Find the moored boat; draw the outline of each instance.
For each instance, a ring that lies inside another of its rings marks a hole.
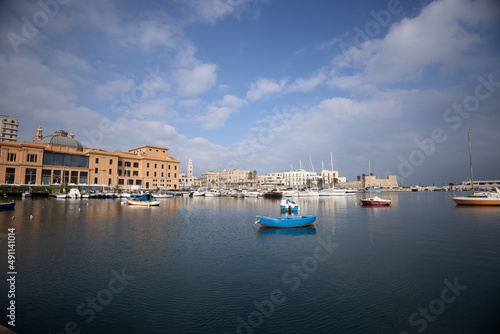
[[[313,224],[316,220],[316,216],[312,215],[300,216],[292,216],[274,217],[270,217],[257,215],[254,225],[259,224],[266,227],[283,228],[290,228],[306,226]]]
[[[383,199],[377,196],[374,197],[361,199],[362,204],[365,205],[384,206],[390,206],[392,202],[392,201],[387,199]]]
[[[472,193],[467,196],[457,196],[451,197],[454,202],[458,205],[463,205],[486,206],[500,206],[500,190],[496,187],[491,190],[493,191],[484,192],[480,192]]]
[[[288,199],[283,199],[280,203],[281,211],[296,212],[298,212],[299,208],[299,206],[295,201]]]
[[[13,199],[11,202],[0,203],[0,210],[4,210],[13,209],[16,203],[15,203]]]
[[[143,195],[133,196],[135,197],[130,197],[127,201],[129,205],[142,206],[159,206],[161,202],[157,200],[152,197],[152,195],[148,194],[141,194]]]

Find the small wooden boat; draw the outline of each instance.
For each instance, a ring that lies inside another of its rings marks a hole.
[[[142,206],[149,206],[147,207],[154,206],[159,206],[161,202],[155,199],[149,194],[141,194],[143,195],[133,196],[135,197],[130,197],[127,201],[129,205]]]
[[[15,203],[13,199],[11,202],[0,203],[0,210],[4,210],[13,209],[16,203]]]
[[[390,206],[392,202],[391,200],[379,198],[380,197],[376,196],[374,197],[361,199],[362,204],[365,205],[388,206]]]
[[[254,225],[259,224],[266,227],[283,228],[290,228],[306,226],[313,224],[316,220],[316,216],[312,215],[300,216],[293,216],[273,217],[269,217],[257,215]]]

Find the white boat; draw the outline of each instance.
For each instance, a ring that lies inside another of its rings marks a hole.
[[[213,189],[211,190],[210,190],[206,192],[205,193],[205,197],[220,197],[221,195],[220,191]]]
[[[281,193],[283,193],[283,197],[297,197],[299,193],[298,192],[297,190],[286,190]]]
[[[471,187],[471,193],[467,196],[455,196],[451,197],[454,202],[458,205],[488,206],[500,206],[500,190],[496,187],[490,191],[484,192],[473,192],[473,185],[474,183],[473,178],[472,157],[471,150],[470,131],[468,134],[469,151],[470,161]]]
[[[192,194],[193,197],[205,196],[205,191],[203,189],[199,189],[195,191]]]
[[[327,189],[319,193],[319,196],[343,196],[346,194],[346,190],[345,189],[335,188],[330,188],[332,189]]]
[[[236,190],[233,194],[234,197],[237,198],[244,198],[245,196],[245,194],[241,191],[243,190]]]
[[[68,194],[67,193],[67,198],[71,198],[75,199],[76,198],[80,198],[81,196],[81,195],[80,191],[76,188],[72,188]]]
[[[255,189],[250,189],[246,192],[245,196],[248,197],[250,197],[255,198],[259,196],[259,192]]]
[[[346,193],[344,194],[348,195],[352,195],[358,193],[358,189],[354,188],[348,188],[347,190],[346,188]]]
[[[163,193],[157,193],[152,195],[154,196],[152,197],[157,198],[169,198],[173,197],[173,194]]]
[[[319,192],[310,190],[305,190],[303,191],[299,191],[298,193],[298,197],[319,197]]]
[[[58,199],[63,199],[67,198],[67,195],[62,193],[53,193],[49,195]]]
[[[22,197],[31,197],[31,190],[27,190],[26,192],[25,190],[22,194]]]
[[[299,210],[299,206],[295,201],[288,199],[282,199],[280,203],[280,205],[281,211],[296,212],[300,211]]]

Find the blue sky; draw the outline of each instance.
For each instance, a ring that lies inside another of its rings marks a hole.
[[[310,154],[314,171],[321,171],[322,160],[330,170],[330,151],[341,175],[351,180],[368,171],[368,159],[373,173],[379,177],[396,174],[403,185],[458,182],[469,178],[467,132],[471,130],[475,179],[498,179],[500,163],[500,39],[500,6],[494,0],[378,1],[218,0],[110,1],[43,0],[39,1],[3,1],[0,10],[0,99],[1,113],[20,118],[20,141],[32,141],[40,124],[46,136],[61,128],[74,133],[84,146],[123,151],[146,144],[168,147],[185,170],[188,157],[193,157],[195,174],[233,168],[256,170],[261,174],[299,167],[299,161],[308,170]]]

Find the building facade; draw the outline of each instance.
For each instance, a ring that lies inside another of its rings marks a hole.
[[[18,119],[16,118],[3,115],[0,115],[0,142],[5,141],[11,141],[15,142],[17,141],[18,131]]]
[[[319,179],[318,175],[314,172],[309,172],[302,169],[287,171],[284,172],[285,185],[289,187],[306,187],[310,183],[317,183],[318,179]]]
[[[75,139],[73,133],[69,136],[64,130],[58,131],[53,135],[42,137],[41,128],[39,128],[33,143],[27,142],[0,142],[0,184],[20,184],[49,185],[67,183],[71,185],[85,186],[105,186],[114,187],[118,186],[123,189],[152,189],[156,188],[169,189],[179,189],[179,161],[173,157],[168,156],[168,148],[146,145],[124,152],[116,151],[110,152],[98,149],[85,148]]]

